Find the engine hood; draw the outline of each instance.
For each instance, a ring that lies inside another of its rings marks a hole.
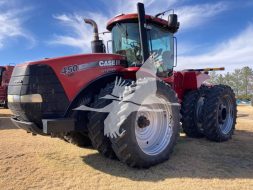
[[[39,76],[49,81],[48,72],[46,71],[50,71],[50,75],[52,74],[59,82],[62,86],[67,95],[69,101],[71,101],[78,93],[82,89],[87,85],[98,78],[102,77],[102,76],[120,72],[126,68],[127,63],[125,57],[117,54],[111,54],[98,53],[94,54],[85,54],[69,56],[55,58],[45,59],[37,61],[27,62],[16,66],[12,75],[14,81],[14,77],[20,77],[24,76],[30,79],[33,75],[35,82]],[[19,80],[23,82],[25,80]],[[38,86],[39,84],[34,85]]]
[[[31,65],[40,64],[54,65],[58,65],[75,64],[79,64],[92,62],[97,61],[116,60],[123,60],[127,59],[123,56],[116,54],[95,53],[94,53],[92,54],[83,54],[67,56],[52,58],[46,58],[41,60],[35,61],[29,61],[22,64],[16,65],[19,66]]]

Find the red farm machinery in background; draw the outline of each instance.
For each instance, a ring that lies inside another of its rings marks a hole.
[[[6,108],[7,108],[7,92],[8,86],[14,66],[0,66],[0,106]]]

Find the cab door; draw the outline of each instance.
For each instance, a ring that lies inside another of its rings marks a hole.
[[[169,73],[173,71],[174,63],[174,47],[173,34],[167,30],[164,29],[157,26],[151,25],[150,25],[148,30],[148,34],[149,48],[150,53],[154,53],[158,55],[156,64],[157,70],[157,75],[163,77],[167,77]]]

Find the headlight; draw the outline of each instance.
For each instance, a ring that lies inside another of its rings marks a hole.
[[[28,95],[20,95],[22,96],[16,95],[8,95],[8,102],[13,103],[17,102],[26,103],[41,103],[43,102],[42,97],[40,94],[30,94]]]

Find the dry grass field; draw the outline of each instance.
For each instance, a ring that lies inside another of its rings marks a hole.
[[[107,159],[101,156],[94,149],[83,149],[54,138],[38,136],[33,136],[22,130],[16,129],[8,129],[8,125],[0,127],[0,189],[76,189],[136,189],[140,190],[165,189],[185,189],[189,190],[206,189],[211,189],[246,190],[253,189],[253,107],[247,106],[239,106],[238,120],[235,134],[232,140],[224,143],[217,143],[208,141],[205,139],[192,139],[181,135],[171,158],[166,162],[146,170],[139,170],[130,168],[119,162]]]
[[[6,117],[11,115],[11,111],[8,109],[4,109],[0,108],[0,117]]]

